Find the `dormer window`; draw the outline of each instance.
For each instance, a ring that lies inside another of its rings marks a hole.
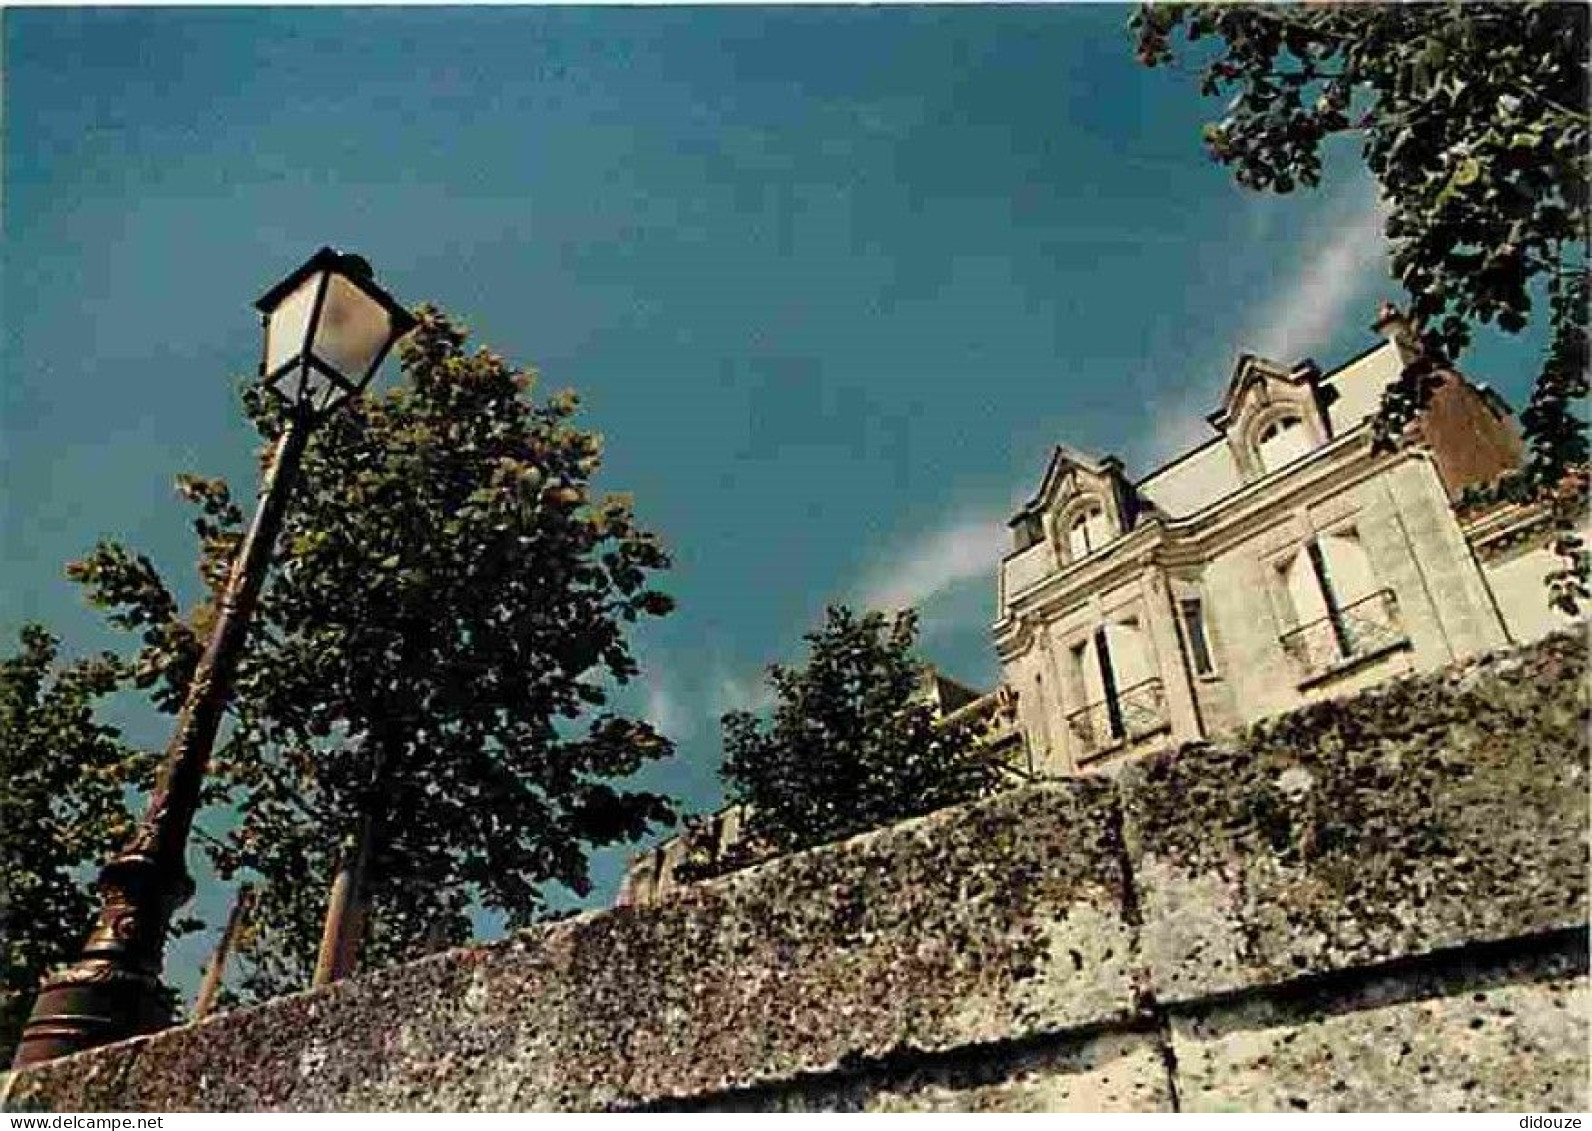
[[[1308,360],[1289,369],[1265,359],[1246,354],[1241,357],[1220,408],[1206,419],[1225,436],[1241,479],[1246,482],[1269,475],[1297,461],[1331,439],[1333,430],[1325,408],[1333,391],[1322,385],[1320,372]]]
[[[1081,512],[1071,519],[1067,528],[1067,543],[1071,560],[1079,560],[1105,545],[1111,538],[1107,517],[1103,509],[1097,505]]]
[[[1256,445],[1256,455],[1263,473],[1272,472],[1296,460],[1309,452],[1312,446],[1310,436],[1301,419],[1296,416],[1284,416],[1268,424],[1260,431]]]
[[[1122,462],[1111,456],[1096,460],[1059,446],[1054,450],[1039,490],[1010,521],[1017,557],[1034,544],[1043,544],[1047,553],[1030,557],[1019,570],[1037,569],[1041,559],[1059,567],[1091,556],[1133,528],[1146,505],[1123,473]]]

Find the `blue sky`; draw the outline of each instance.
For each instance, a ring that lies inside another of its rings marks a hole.
[[[1119,5],[989,8],[9,10],[4,13],[3,330],[0,393],[0,632],[40,619],[78,651],[121,645],[61,574],[62,564],[108,535],[149,552],[190,600],[197,595],[188,512],[171,493],[174,474],[190,469],[252,484],[255,438],[240,415],[235,385],[258,360],[255,295],[323,242],[362,252],[403,301],[433,301],[467,321],[480,342],[583,394],[586,423],[608,437],[604,487],[635,492],[639,513],[672,547],[678,612],[637,637],[645,674],[626,699],[679,741],[680,757],[647,776],[700,810],[717,803],[718,714],[758,701],[761,666],[788,658],[831,600],[920,604],[927,653],[953,675],[989,687],[998,675],[988,636],[1005,515],[1034,487],[1054,442],[1121,454],[1138,473],[1196,439],[1241,347],[1330,366],[1366,348],[1376,301],[1398,293],[1386,276],[1375,195],[1350,150],[1334,155],[1326,188],[1281,199],[1244,193],[1200,151],[1199,125],[1219,113],[1187,73],[1136,66]],[[1468,368],[1520,405],[1531,368],[1519,345],[1487,341]],[[168,723],[126,703],[117,715],[135,740],[162,746]],[[191,986],[206,938],[175,952],[171,974]],[[598,899],[611,897],[621,858],[597,860]],[[220,920],[228,893],[206,885],[199,910]]]

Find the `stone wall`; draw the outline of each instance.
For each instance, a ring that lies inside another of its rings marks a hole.
[[[1187,748],[1103,777],[1026,788],[686,889],[654,906],[607,910],[11,1075],[3,1085],[6,1107],[17,1110],[785,1109],[790,1110],[1585,1110],[1588,1106],[1586,645],[1578,636],[1555,639],[1291,714],[1218,747]]]

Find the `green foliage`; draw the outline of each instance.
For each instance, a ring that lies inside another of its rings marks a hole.
[[[969,727],[937,723],[933,707],[921,695],[924,666],[913,656],[916,616],[907,612],[890,621],[879,612],[858,617],[846,607],[830,607],[823,626],[805,636],[809,652],[804,667],[770,666],[767,679],[776,699],[770,724],[745,711],[727,713],[722,720],[725,756],[721,773],[732,803],[747,806],[740,849],[712,867],[698,858],[693,872],[729,870],[756,856],[794,851],[843,838],[986,794],[999,785],[1001,769],[975,742]]]
[[[97,908],[92,889],[82,875],[86,867],[99,864],[130,835],[133,821],[124,798],[129,787],[147,785],[153,759],[123,744],[117,730],[95,720],[96,702],[116,688],[122,672],[114,656],[104,655],[57,666],[58,642],[40,626],[23,627],[18,652],[0,662],[0,815],[0,1064],[7,1063],[40,979],[51,967],[74,958]]]
[[[1338,135],[1359,134],[1366,163],[1386,201],[1393,273],[1405,287],[1426,353],[1386,391],[1378,423],[1378,445],[1395,444],[1430,393],[1432,370],[1462,355],[1478,322],[1519,333],[1545,292],[1550,339],[1522,425],[1530,454],[1522,473],[1498,488],[1498,497],[1546,504],[1557,519],[1566,567],[1555,579],[1554,599],[1569,608],[1587,597],[1588,557],[1571,532],[1588,455],[1583,401],[1587,393],[1588,164],[1588,9],[1582,4],[1539,2],[1518,3],[1239,5],[1146,5],[1131,18],[1140,61],[1151,67],[1171,62],[1174,35],[1212,43],[1200,83],[1203,95],[1229,97],[1225,115],[1205,129],[1207,149],[1247,187],[1284,193],[1320,182],[1322,144]]]
[[[637,526],[624,497],[590,498],[590,479],[600,464],[600,438],[575,426],[576,397],[567,392],[532,401],[533,377],[486,350],[467,352],[465,331],[429,307],[400,350],[406,382],[391,392],[369,396],[319,426],[310,443],[236,682],[230,735],[214,756],[213,797],[235,803],[240,824],[212,853],[224,878],[246,868],[261,877],[240,953],[247,970],[243,989],[255,999],[304,986],[313,967],[329,885],[362,813],[371,813],[376,834],[367,887],[372,906],[363,964],[376,966],[467,936],[471,903],[501,910],[513,926],[537,919],[548,880],[588,892],[587,848],[633,840],[674,815],[668,798],[612,785],[673,748],[649,726],[606,709],[612,686],[637,674],[624,632],[639,617],[666,614],[673,604],[646,581],[669,561],[656,537]],[[97,602],[116,609],[116,622],[144,631],[137,669],[165,704],[181,698],[201,626],[177,623],[172,599],[147,561],[103,545],[73,570]],[[184,477],[180,488],[198,506],[201,573],[215,596],[239,540],[241,515],[222,481]],[[283,425],[275,400],[252,389],[246,396],[250,416],[268,438]]]

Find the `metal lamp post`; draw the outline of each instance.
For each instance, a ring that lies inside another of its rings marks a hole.
[[[14,1066],[31,1064],[158,1029],[170,1022],[159,981],[166,935],[174,911],[191,897],[194,885],[186,870],[186,847],[208,761],[273,546],[310,432],[318,423],[364,390],[394,344],[414,327],[415,319],[374,282],[368,262],[325,247],[257,301],[265,328],[261,380],[286,406],[285,422],[263,481],[256,512],[236,557],[207,646],[197,666],[143,818],[131,841],[99,873],[102,910],[78,960],[44,981],[14,1059]]]

